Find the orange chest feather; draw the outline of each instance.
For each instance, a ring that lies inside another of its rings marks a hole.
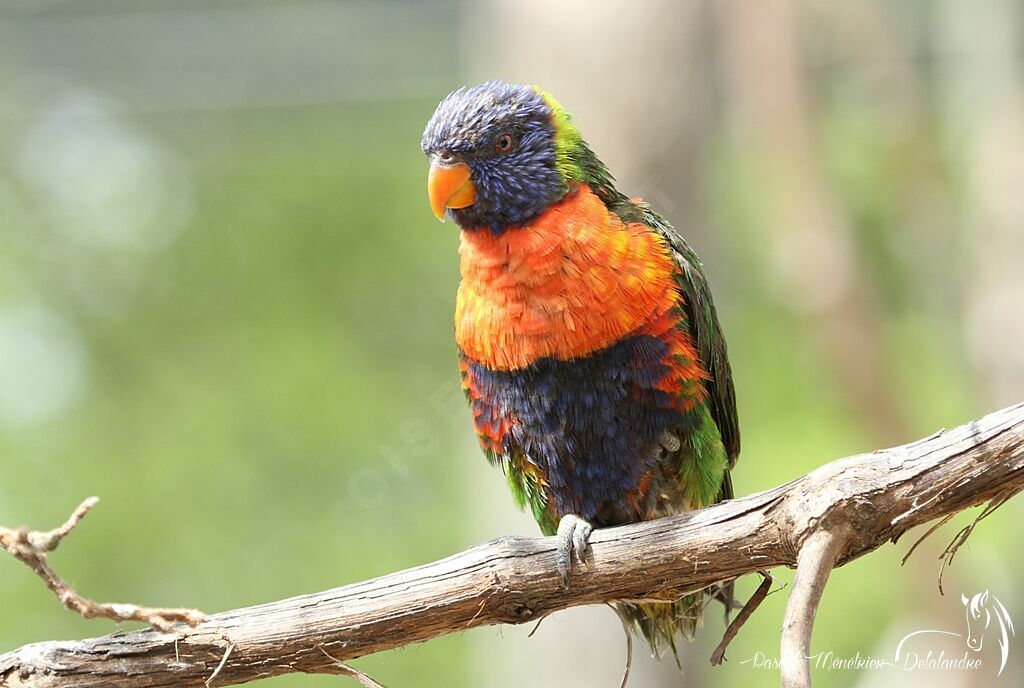
[[[521,369],[541,358],[573,359],[603,349],[668,312],[680,299],[674,276],[676,267],[665,241],[655,232],[640,224],[625,224],[584,185],[528,225],[496,235],[486,231],[463,232],[460,249],[462,280],[458,291],[455,320],[457,342],[464,353],[493,370]]]

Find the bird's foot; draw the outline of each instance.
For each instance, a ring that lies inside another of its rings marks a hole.
[[[556,565],[564,587],[569,589],[573,563],[573,554],[580,563],[585,563],[585,559],[590,546],[589,539],[594,527],[585,520],[571,514],[567,514],[561,518],[557,531],[556,556]]]

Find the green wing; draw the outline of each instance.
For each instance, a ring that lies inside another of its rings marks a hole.
[[[680,271],[678,280],[685,299],[685,310],[701,361],[712,378],[705,383],[709,396],[710,409],[726,450],[729,469],[734,466],[740,450],[740,438],[733,381],[725,343],[708,283],[699,258],[680,234],[669,222],[649,208],[647,204],[629,199],[615,188],[612,176],[587,146],[581,143],[578,153],[584,179],[609,208],[625,222],[641,222],[661,234],[672,248]],[[730,475],[726,470],[722,488],[722,498],[733,497]]]
[[[650,225],[667,239],[675,252],[680,271],[679,281],[685,297],[685,309],[700,358],[711,378],[706,384],[712,415],[719,429],[727,453],[730,469],[734,466],[740,451],[740,437],[734,387],[725,339],[722,333],[708,282],[699,259],[692,249],[673,227],[656,215],[650,213],[659,221]]]
[[[729,469],[734,466],[740,451],[740,437],[733,380],[727,353],[727,347],[718,319],[708,282],[699,259],[687,242],[671,224],[644,204],[631,201],[620,196],[614,210],[626,221],[638,221],[652,228],[664,237],[673,250],[679,269],[678,280],[685,299],[684,307],[701,362],[711,377],[705,384],[708,393],[710,410],[726,450]],[[732,498],[731,481],[727,470],[722,488],[723,498]]]

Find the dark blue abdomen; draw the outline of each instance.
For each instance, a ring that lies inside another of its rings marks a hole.
[[[678,401],[654,386],[669,373],[666,343],[652,336],[631,337],[583,359],[568,361],[541,359],[527,368],[511,371],[493,371],[465,356],[467,367],[474,380],[473,411],[478,422],[493,426],[500,417],[513,422],[498,445],[508,457],[520,452],[539,468],[548,485],[548,499],[553,501],[557,517],[571,512],[601,527],[643,518],[631,504],[635,504],[642,477],[655,465],[660,455],[660,439],[666,430],[677,430],[686,424]]]

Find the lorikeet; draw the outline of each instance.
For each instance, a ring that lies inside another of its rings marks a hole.
[[[424,131],[421,149],[430,159],[428,193],[436,217],[453,219],[461,228],[461,283],[457,294],[455,326],[463,384],[484,454],[505,472],[516,504],[530,509],[545,534],[558,534],[558,568],[568,586],[575,555],[582,563],[591,529],[639,521],[705,506],[733,496],[730,474],[740,448],[734,389],[725,344],[701,262],[677,230],[641,200],[628,198],[617,190],[612,176],[586,143],[564,108],[549,94],[531,86],[491,82],[454,91],[442,101]],[[647,639],[656,653],[693,633],[706,603],[713,594],[731,603],[729,584],[686,597],[622,605],[621,612]]]

